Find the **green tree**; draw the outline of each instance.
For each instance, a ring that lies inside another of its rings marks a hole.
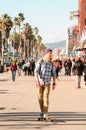
[[[5,13],[6,14],[3,14],[0,18],[0,51],[1,53],[1,49],[3,52],[5,48],[6,50],[8,46],[7,47],[8,43],[8,39],[10,34],[10,31],[13,25],[13,23],[10,16],[9,15]],[[3,45],[2,46],[2,44],[3,44]],[[3,47],[4,48],[2,48],[2,47]]]
[[[23,13],[20,12],[17,17],[14,18],[14,30],[16,33],[17,29],[16,29],[18,26],[19,30],[19,41],[18,50],[20,54],[22,53],[22,49],[21,36],[21,26],[25,18],[24,17]]]
[[[22,31],[24,42],[24,47],[25,51],[24,49],[25,55],[26,59],[27,58],[31,57],[31,41],[33,37],[32,27],[31,27],[29,23],[25,23],[23,27],[23,33]]]

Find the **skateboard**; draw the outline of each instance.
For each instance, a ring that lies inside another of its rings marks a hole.
[[[51,117],[45,118],[43,118],[39,117],[38,120],[39,121],[51,122],[53,122],[53,119],[49,118]]]

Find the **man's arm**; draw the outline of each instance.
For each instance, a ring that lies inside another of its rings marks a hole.
[[[53,81],[52,86],[52,90],[54,90],[56,85],[56,76],[53,76]]]
[[[40,87],[39,75],[36,71],[35,75],[36,83],[36,87]]]
[[[34,73],[35,75],[36,82],[36,86],[39,87],[40,85],[39,76],[39,72],[40,66],[39,62],[38,62],[35,67]]]

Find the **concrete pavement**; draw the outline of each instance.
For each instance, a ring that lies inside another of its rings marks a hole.
[[[73,76],[65,76],[62,74],[61,73],[59,79],[57,82],[56,90],[52,91],[51,89],[50,97],[49,114],[54,120],[54,122],[41,122],[37,121],[38,116],[40,111],[38,101],[35,84],[35,78],[32,76],[23,76],[25,75],[19,76],[17,74],[16,79],[15,83],[14,81],[13,83],[11,79],[11,75],[10,71],[2,74],[0,74],[0,130],[30,130],[28,129],[36,130],[40,129],[49,130],[86,130],[86,85],[85,87],[83,80],[83,76],[82,79],[82,85],[81,83],[82,88],[80,89],[76,89],[75,77]]]

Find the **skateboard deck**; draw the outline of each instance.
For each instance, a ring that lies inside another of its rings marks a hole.
[[[39,121],[51,122],[53,122],[53,119],[49,118],[51,117],[45,118],[43,118],[39,117],[38,120]]]

